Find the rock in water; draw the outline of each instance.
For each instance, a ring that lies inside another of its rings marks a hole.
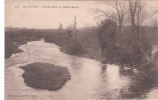
[[[25,84],[31,87],[39,89],[56,90],[62,87],[65,83],[67,81],[71,79],[70,73],[69,73],[67,68],[65,67],[60,66],[56,66],[52,64],[37,62],[23,66],[19,67],[21,68],[26,72],[24,73],[23,73],[22,77],[24,78],[24,82],[27,83]]]

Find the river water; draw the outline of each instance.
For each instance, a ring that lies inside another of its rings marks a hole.
[[[149,81],[139,81],[137,77],[142,77],[137,74],[131,71],[121,71],[119,66],[115,65],[109,65],[111,64],[104,65],[99,62],[95,60],[82,57],[73,56],[62,53],[57,45],[51,43],[47,43],[42,40],[38,41],[29,42],[19,47],[25,52],[14,54],[9,58],[5,60],[5,96],[6,100],[99,100],[120,99],[145,98],[154,99],[158,98],[157,94],[158,92],[157,83],[156,85]],[[67,81],[65,85],[61,89],[54,91],[36,89],[29,87],[24,83],[24,79],[22,78],[23,70],[18,67],[23,66],[34,62],[42,62],[49,63],[62,66],[66,66],[68,68],[71,75],[71,80]]]

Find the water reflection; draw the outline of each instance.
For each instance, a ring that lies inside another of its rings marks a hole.
[[[72,66],[70,66],[73,71],[73,74],[79,74],[80,73],[83,66],[81,62],[78,62],[78,59],[74,57],[72,57],[72,61],[71,59],[70,64]]]
[[[125,72],[129,72],[130,74],[131,79],[132,81],[130,83],[128,90],[128,92],[121,95],[121,98],[126,98],[130,99],[137,98],[143,98],[141,99],[147,98],[148,92],[149,94],[150,90],[151,92],[154,87],[155,89],[158,82],[158,77],[157,79],[158,73],[155,71],[150,71],[148,70],[137,73],[131,72],[131,70]],[[123,70],[121,74],[124,74]]]
[[[120,69],[120,67],[116,65],[112,65],[108,64],[107,66],[104,66],[102,70],[103,70],[102,73],[101,79],[102,81],[99,87],[100,87],[99,90],[99,98],[101,99],[105,99],[107,100],[112,99],[116,99],[120,98],[120,95],[125,92],[127,92],[127,89],[130,82],[130,78],[125,76],[122,76],[119,71]]]
[[[18,98],[17,96],[16,100],[36,100],[34,99],[41,100],[96,100],[107,100],[111,99],[132,98],[151,98],[157,90],[156,86],[158,82],[156,82],[152,80],[156,80],[157,74],[153,74],[153,72],[151,75],[135,73],[131,70],[122,70],[122,68],[118,66],[114,65],[106,64],[108,65],[103,65],[103,68],[101,63],[94,60],[82,57],[71,56],[63,53],[59,50],[60,48],[54,44],[46,43],[43,41],[37,41],[35,42],[30,42],[20,47],[25,51],[20,53],[19,53],[6,60],[6,76],[5,80],[7,84],[6,85],[6,98],[7,96],[8,100],[10,99],[7,95],[9,94],[13,94],[17,93],[21,94],[33,94],[37,96],[35,97],[30,97]],[[64,66],[68,67],[69,70],[71,75],[71,80],[66,83],[62,88],[56,91],[38,90],[29,87],[24,84],[23,79],[22,77],[17,76],[17,74],[20,75],[23,73],[23,70],[19,69],[20,66],[26,66],[24,65],[31,63],[39,61],[37,62],[43,62],[55,64],[60,66]],[[20,90],[24,89],[22,92]]]

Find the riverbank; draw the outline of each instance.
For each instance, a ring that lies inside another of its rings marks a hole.
[[[6,43],[5,48],[5,58],[7,58],[11,57],[12,54],[23,52],[23,50],[19,49],[19,44],[15,44],[12,42],[8,43]]]
[[[28,44],[26,43],[30,41],[35,41],[40,40],[40,38],[38,34],[36,33],[37,32],[31,29],[27,29],[13,28],[5,28],[5,58],[7,58],[11,57],[12,54],[23,52],[23,50],[19,49],[19,45],[20,46],[24,44]]]
[[[22,76],[24,79],[24,81],[26,84],[27,85],[34,88],[39,89],[56,90],[61,88],[65,83],[66,82],[71,79],[70,73],[69,73],[67,68],[66,67],[58,66],[52,64],[37,62],[24,66],[20,67],[21,68],[25,71],[25,74],[24,72]]]

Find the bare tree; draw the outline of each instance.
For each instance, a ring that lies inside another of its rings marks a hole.
[[[146,11],[144,3],[143,4],[142,0],[128,0],[129,5],[129,9],[130,13],[129,12],[130,16],[130,20],[132,28],[133,35],[135,35],[135,38],[139,38],[140,36],[140,32],[139,34],[140,27],[142,24],[142,23],[156,14],[157,14],[158,11],[156,11],[152,13],[148,14],[150,13],[146,13],[148,12]]]
[[[143,1],[141,0],[110,0],[102,1],[101,2],[101,3],[106,5],[107,7],[107,5],[111,7],[112,9],[109,11],[101,9],[94,9],[92,10],[98,14],[98,13],[102,14],[98,16],[106,16],[106,18],[108,18],[118,22],[119,29],[118,34],[120,34],[122,30],[123,25],[126,23],[126,18],[127,17],[131,18],[130,19],[130,21],[127,19],[128,21],[127,22],[130,22],[130,24],[132,27],[132,31],[133,35],[132,37],[136,38],[136,39],[140,37],[140,27],[143,23],[144,22],[148,19],[149,19],[154,15],[158,13],[158,10],[154,12],[153,11],[150,12],[153,12],[152,14],[148,12],[149,13],[147,13],[145,5]],[[130,16],[127,16],[128,15]]]
[[[102,3],[111,7],[112,7],[113,10],[110,10],[110,12],[99,9],[92,9],[97,13],[101,13],[100,17],[101,16],[105,16],[110,19],[114,20],[118,22],[119,30],[119,34],[121,32],[124,21],[124,18],[126,14],[127,14],[129,10],[127,8],[127,1],[125,0],[119,1],[121,0],[111,0],[107,1],[103,1],[100,3]]]
[[[136,26],[135,22],[135,18],[137,7],[137,2],[138,4],[137,0],[135,1],[131,0],[127,0],[129,1],[129,5],[130,15],[131,24],[133,29],[131,30],[135,30],[135,26]]]

